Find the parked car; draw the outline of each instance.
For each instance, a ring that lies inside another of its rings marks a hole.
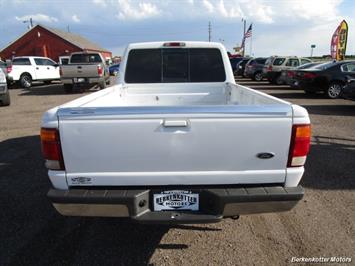
[[[116,76],[117,74],[118,76],[120,64],[114,64],[110,66],[109,67],[109,71],[110,75]]]
[[[312,68],[297,71],[295,77],[298,86],[302,89],[307,93],[315,93],[319,91],[325,92],[328,97],[334,99],[339,98],[343,87],[349,79],[355,78],[355,61],[335,61],[318,65]]]
[[[317,65],[324,63],[325,62],[311,62],[313,63],[308,63],[300,66],[292,70],[283,70],[281,74],[281,78],[283,81],[283,83],[288,85],[292,88],[298,88],[297,82],[296,81],[295,76],[298,70],[307,69],[311,68]]]
[[[267,59],[263,68],[263,74],[267,79],[270,83],[280,85],[284,84],[284,80],[281,77],[281,73],[283,70],[287,70],[294,69],[299,66],[313,62],[309,59],[305,58],[301,58],[293,56],[272,56]]]
[[[260,81],[263,79],[263,75],[262,71],[267,58],[264,58],[261,57],[257,58],[253,58],[248,61],[245,66],[244,76],[247,77],[251,78],[256,81]]]
[[[221,221],[225,217],[234,217],[241,214],[286,211],[294,207],[303,196],[304,190],[299,184],[302,177],[310,142],[310,120],[305,108],[236,84],[228,56],[223,44],[207,42],[149,42],[129,45],[125,51],[118,85],[85,96],[47,111],[43,116],[41,134],[42,149],[52,187],[47,194],[56,209],[61,215],[130,217],[137,222],[166,223],[208,223]]]
[[[30,88],[33,81],[42,81],[48,84],[55,80],[59,80],[60,76],[59,71],[59,65],[50,58],[43,57],[25,56],[20,57],[16,57],[12,60],[12,64],[8,68],[8,78],[11,83],[19,83],[21,87],[26,88]]]
[[[240,57],[232,56],[234,57],[229,57],[229,58],[231,65],[233,73],[237,68],[237,64],[244,58],[242,57]]]
[[[238,62],[236,66],[236,71],[235,69],[234,74],[238,76],[243,76],[244,78],[244,75],[245,67],[247,63],[250,59],[249,56],[248,58],[244,58]]]
[[[109,76],[110,78],[109,70],[104,58],[99,52],[75,52],[70,55],[69,61],[67,65],[62,65],[60,68],[60,78],[64,86],[64,90],[68,93],[72,92],[75,88],[79,87],[81,92],[83,87],[98,85],[100,89],[104,89],[110,81]]]
[[[355,100],[355,78],[348,78],[348,80],[346,84],[342,89],[341,96],[346,99]]]
[[[6,73],[3,69],[4,68],[0,68],[0,104],[4,106],[6,106],[10,105],[10,96],[7,84]]]

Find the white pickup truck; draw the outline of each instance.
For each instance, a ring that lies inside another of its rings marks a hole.
[[[301,107],[251,89],[236,84],[225,48],[219,43],[194,42],[156,42],[132,44],[126,49],[120,69],[119,84],[83,97],[49,110],[43,116],[41,134],[42,149],[53,188],[49,190],[48,196],[54,206],[62,215],[75,216],[101,216],[130,217],[138,222],[167,223],[200,223],[217,222],[226,217],[236,217],[242,214],[260,213],[290,210],[303,197],[304,191],[299,183],[304,171],[304,166],[310,143],[310,121],[307,111]]]

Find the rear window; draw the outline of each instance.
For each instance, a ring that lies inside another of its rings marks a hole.
[[[257,61],[256,62],[259,64],[265,64],[266,60],[266,58],[259,58],[255,60]]]
[[[92,54],[88,53],[86,54],[73,54],[70,59],[70,63],[100,63],[102,62],[101,58],[99,54]]]
[[[15,58],[14,60],[13,58],[12,65],[31,65],[30,60],[27,58]]]
[[[278,66],[282,65],[285,61],[285,58],[275,58],[274,63],[273,61],[273,65]]]
[[[338,64],[335,62],[328,62],[326,63],[320,64],[316,66],[315,66],[312,68],[323,70],[327,69],[336,65]]]
[[[125,75],[125,81],[128,83],[168,83],[191,82],[222,82],[226,79],[223,61],[219,49],[209,48],[192,48],[188,49],[172,48],[168,48],[164,49],[134,49],[129,52]]]

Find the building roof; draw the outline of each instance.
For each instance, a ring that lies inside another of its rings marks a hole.
[[[45,29],[62,38],[67,41],[84,50],[84,49],[88,50],[107,51],[107,50],[92,42],[85,38],[80,35],[69,32],[66,32],[58,29],[46,27],[41,25],[38,25]]]
[[[27,31],[18,38],[12,42],[2,49],[0,51],[4,50],[11,45],[28,33],[38,27],[40,27],[56,35],[81,49],[86,50],[93,50],[98,51],[109,52],[108,50],[103,48],[96,44],[83,37],[80,35],[69,32],[66,32],[58,29],[52,28],[47,27],[40,24],[38,24],[32,28]]]

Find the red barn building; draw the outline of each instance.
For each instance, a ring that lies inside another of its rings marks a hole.
[[[48,57],[58,62],[60,56],[69,56],[72,52],[91,51],[99,52],[107,59],[112,57],[112,53],[91,42],[85,38],[79,35],[47,27],[41,25],[37,25],[29,30],[2,50],[0,52],[0,57],[2,60],[11,59],[16,56],[39,56]]]

